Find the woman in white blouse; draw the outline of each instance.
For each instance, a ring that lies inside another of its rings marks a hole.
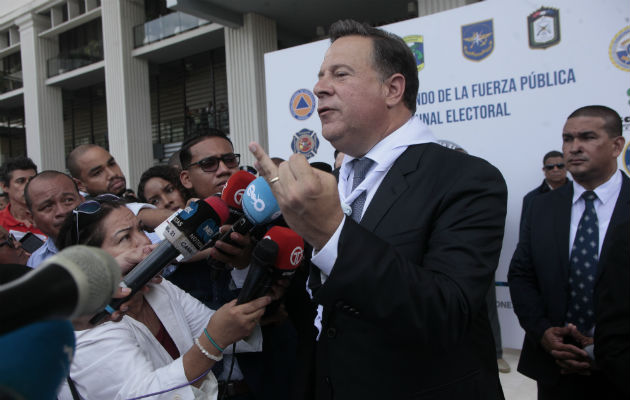
[[[247,342],[241,341],[236,344],[236,352],[262,351],[262,339],[258,322],[271,298],[264,297],[236,307],[234,300],[215,311],[211,310],[189,295],[169,282],[165,280],[145,287],[119,309],[124,315],[119,322],[109,321],[92,328],[76,332],[76,349],[70,373],[76,391],[73,395],[68,384],[64,385],[60,394],[61,399],[83,398],[88,399],[130,399],[156,393],[154,399],[213,399],[217,397],[217,382],[210,369],[235,342],[247,337]],[[150,249],[150,241],[143,232],[138,219],[120,202],[109,200],[91,200],[78,207],[66,220],[60,232],[57,245],[60,250],[72,244],[84,244],[100,247],[118,259],[124,272],[141,260]]]

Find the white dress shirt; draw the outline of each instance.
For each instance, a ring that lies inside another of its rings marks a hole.
[[[422,122],[420,118],[414,115],[401,127],[387,136],[378,143],[364,156],[374,161],[364,180],[352,191],[353,172],[351,163],[355,158],[345,155],[339,174],[338,190],[343,209],[346,214],[334,234],[320,251],[314,253],[311,262],[320,269],[322,284],[331,273],[337,258],[339,237],[350,209],[350,205],[361,193],[366,192],[366,199],[363,209],[364,214],[381,183],[398,157],[410,146],[418,144],[436,142],[436,138],[427,126]],[[314,323],[319,333],[321,330],[321,320],[323,307],[318,304],[317,315]],[[307,291],[312,295],[307,284]]]
[[[622,172],[618,170],[608,181],[594,189],[597,199],[594,200],[594,207],[597,215],[599,230],[599,240],[598,255],[600,255],[604,239],[622,186]],[[569,251],[570,255],[577,231],[578,225],[585,209],[585,201],[581,196],[587,190],[574,180],[573,183],[573,198],[571,212]]]

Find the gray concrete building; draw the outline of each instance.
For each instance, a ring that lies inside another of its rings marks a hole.
[[[65,170],[65,155],[76,146],[85,143],[96,143],[108,149],[116,158],[134,189],[142,172],[152,165],[165,161],[187,136],[204,127],[216,127],[228,132],[245,165],[253,162],[245,148],[251,139],[267,144],[264,63],[264,53],[321,39],[332,21],[351,17],[377,26],[469,4],[472,0],[391,0],[387,2],[369,2],[354,0],[303,2],[288,0],[257,1],[203,0],[13,0],[0,3],[0,162],[11,156],[27,154],[42,169]]]

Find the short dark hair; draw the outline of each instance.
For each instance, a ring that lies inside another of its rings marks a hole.
[[[622,121],[620,115],[614,110],[608,107],[601,105],[588,105],[580,108],[571,113],[567,119],[578,117],[595,117],[602,118],[605,122],[603,127],[610,138],[621,136],[622,134]]]
[[[29,158],[25,156],[18,156],[10,159],[3,163],[0,169],[0,180],[5,186],[9,186],[10,182],[12,178],[12,172],[16,170],[33,170],[37,173],[37,167],[33,161]]]
[[[330,28],[330,38],[331,42],[346,36],[362,36],[372,39],[373,45],[372,59],[375,70],[379,72],[383,81],[396,73],[402,74],[405,79],[405,89],[403,97],[404,105],[414,114],[416,109],[416,102],[419,85],[417,65],[412,52],[408,45],[398,36],[390,33],[353,20],[341,20],[332,24]]]
[[[228,141],[233,148],[233,144],[227,135],[222,131],[218,129],[214,128],[209,128],[200,130],[194,135],[184,141],[181,148],[179,152],[179,156],[182,169],[189,169],[192,156],[190,150],[191,147],[197,144],[206,139],[215,137],[224,139]]]
[[[96,144],[84,144],[78,146],[69,153],[66,158],[66,167],[72,177],[79,179],[81,178],[81,171],[77,163],[77,159],[82,155],[88,150],[95,147],[102,147]]]
[[[59,234],[55,242],[57,249],[61,250],[72,245],[81,244],[97,247],[101,247],[105,238],[105,235],[102,222],[114,209],[125,207],[124,200],[119,201],[106,199],[100,200],[94,198],[88,201],[98,201],[100,204],[100,209],[94,213],[90,214],[75,212],[74,211],[69,213],[60,229]]]
[[[557,157],[563,158],[563,153],[559,151],[553,150],[554,151],[550,151],[544,155],[543,159],[543,163],[544,165],[548,158]]]
[[[163,179],[175,186],[185,200],[189,199],[191,196],[188,190],[183,186],[179,177],[179,170],[173,167],[166,165],[157,165],[148,169],[141,175],[139,184],[138,185],[137,195],[141,202],[147,202],[144,191],[146,183],[152,178],[158,177]]]
[[[75,189],[77,194],[80,194],[76,181],[66,174],[55,170],[46,170],[37,174],[30,179],[27,183],[24,189],[24,196],[27,207],[32,214],[32,200],[29,194],[29,190],[30,186],[34,180],[39,179],[49,179],[53,178],[57,176],[63,176],[69,179],[72,183]]]

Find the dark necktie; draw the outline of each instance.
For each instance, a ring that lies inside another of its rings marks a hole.
[[[352,190],[354,190],[365,178],[369,170],[374,162],[369,157],[352,160],[354,173],[353,178]],[[354,221],[360,222],[362,213],[367,195],[367,191],[363,191],[353,202],[351,206],[352,211],[351,216]]]
[[[593,191],[586,191],[581,196],[585,202],[585,209],[578,226],[570,257],[569,270],[569,288],[570,292],[567,313],[567,321],[577,326],[581,333],[587,334],[593,326],[595,321],[593,301],[593,291],[597,268],[598,260],[599,234],[598,220],[594,205],[594,201],[597,197]]]

